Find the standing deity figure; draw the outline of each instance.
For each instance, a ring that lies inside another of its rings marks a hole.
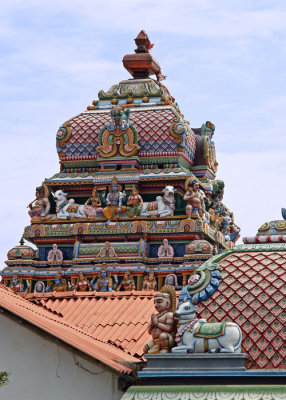
[[[145,291],[156,291],[157,287],[157,284],[155,276],[154,271],[151,270],[147,276],[148,277],[144,280],[142,290]]]
[[[160,246],[158,250],[158,258],[164,258],[173,257],[174,255],[174,250],[172,246],[168,243],[168,239],[163,239],[163,245]]]
[[[114,219],[119,218],[119,214],[125,212],[126,210],[126,206],[122,206],[122,202],[125,196],[125,194],[121,191],[121,187],[122,186],[117,183],[116,177],[114,177],[109,188],[109,192],[106,198],[106,206],[103,210],[104,217],[108,220],[106,221],[109,222]]]
[[[126,271],[124,274],[123,279],[120,283],[116,291],[120,291],[123,288],[124,291],[128,291],[135,290],[135,283],[132,276],[130,271]]]
[[[24,292],[24,287],[23,280],[20,278],[19,277],[17,272],[15,272],[11,279],[11,282],[9,286],[13,291],[17,293],[20,292]]]
[[[151,317],[151,321],[148,328],[148,333],[152,336],[152,340],[145,345],[143,351],[146,354],[169,353],[174,345],[175,327],[174,313],[176,308],[176,293],[174,287],[167,285],[162,288],[160,292],[154,295],[154,304],[157,314],[153,313]]]
[[[208,212],[209,213],[209,217],[210,225],[214,227],[216,230],[220,230],[220,226],[222,221],[222,217],[217,214],[216,209],[216,204],[215,202],[211,202],[210,205]]]
[[[99,194],[97,191],[97,187],[95,186],[92,191],[92,196],[86,201],[84,206],[85,208],[85,212],[89,219],[95,218],[97,217],[97,213],[102,211],[101,204],[102,206],[101,201],[99,195]],[[91,204],[90,206],[88,205]]]
[[[240,235],[240,229],[234,222],[234,218],[233,213],[230,213],[230,216],[232,221],[229,227],[230,229],[230,240],[235,244],[238,239],[239,239]]]
[[[232,222],[232,219],[227,211],[223,211],[222,216],[222,220],[221,225],[224,236],[227,232],[229,227]]]
[[[77,291],[87,291],[92,288],[87,278],[85,278],[82,272],[79,272],[79,276],[77,281],[75,285],[74,286],[74,290]]]
[[[109,273],[106,268],[102,268],[100,272],[100,275],[95,284],[93,288],[95,290],[99,292],[109,292],[113,290],[113,287],[112,280]]]
[[[53,292],[63,292],[68,291],[68,288],[66,279],[63,278],[62,275],[61,271],[59,270],[57,275],[55,279],[55,283],[53,288]]]
[[[51,218],[51,215],[49,214],[50,208],[50,203],[48,199],[48,189],[47,187],[44,183],[42,186],[36,187],[35,196],[37,198],[28,205],[29,210],[28,213],[32,220],[38,220],[38,219],[42,220],[46,220]]]
[[[140,215],[143,204],[143,200],[138,191],[138,189],[137,189],[133,186],[132,190],[129,197],[128,196],[127,205],[127,212],[129,217],[131,218],[135,218],[135,217]]]
[[[62,251],[57,248],[57,244],[53,244],[53,248],[49,251],[47,259],[49,261],[62,261],[63,259],[63,255]]]
[[[108,241],[106,241],[104,247],[101,248],[99,252],[96,256],[96,257],[103,258],[109,258],[118,257],[117,254],[114,249],[110,244]]]
[[[186,192],[183,199],[187,201],[188,203],[186,209],[186,213],[189,219],[190,218],[194,218],[203,217],[205,212],[205,206],[203,194],[201,193],[198,182],[195,180],[191,180],[193,181],[186,181],[186,185],[185,186]],[[197,217],[196,215],[197,213],[198,215]]]

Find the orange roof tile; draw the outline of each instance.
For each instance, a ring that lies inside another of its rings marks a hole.
[[[234,251],[224,255],[218,262],[221,268],[222,279],[216,292],[207,300],[199,304],[199,316],[210,321],[221,321],[228,319],[238,323],[243,333],[242,349],[249,355],[249,368],[285,368],[285,337],[286,255],[285,251]],[[63,320],[76,326],[96,339],[105,343],[113,345],[134,357],[142,357],[142,348],[150,339],[147,329],[151,314],[155,311],[153,303],[153,292],[112,292],[108,293],[86,292],[73,294],[72,292],[58,293],[54,296],[50,293],[38,294],[26,294],[26,298],[41,305],[44,309],[57,314]]]
[[[147,331],[148,326],[151,314],[155,311],[153,303],[153,292],[147,292],[134,291],[130,292],[111,292],[107,293],[89,292],[81,292],[74,295],[73,292],[56,293],[55,296],[51,293],[35,294],[25,294],[26,299],[34,302],[57,315],[64,320],[76,326],[96,339],[120,349],[124,350],[125,353],[137,358],[141,358],[143,354],[143,346],[150,340],[150,336]]]
[[[48,301],[50,307],[45,308],[41,305],[34,304],[21,296],[14,293],[11,289],[6,287],[0,283],[0,307],[1,307],[22,318],[34,325],[87,354],[121,373],[131,373],[134,369],[139,360],[131,356],[127,353],[109,344],[104,340],[100,340],[100,338],[90,334],[88,330],[81,328],[82,322],[78,324],[73,323],[74,320],[85,320],[81,315],[85,315],[86,311],[91,305],[94,311],[94,299],[85,298],[77,299],[65,299],[65,298],[49,300]],[[66,310],[70,310],[75,305],[77,305],[76,314],[70,313],[70,319],[63,318],[60,314],[65,315]],[[63,310],[59,313],[57,308]]]

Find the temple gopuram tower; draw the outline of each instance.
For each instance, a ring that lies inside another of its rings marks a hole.
[[[136,46],[135,53],[123,56],[123,65],[131,75],[130,79],[119,82],[106,91],[100,89],[98,96],[86,110],[71,118],[60,127],[55,139],[61,169],[36,187],[36,199],[29,205],[30,225],[25,228],[20,245],[9,251],[6,266],[2,273],[4,284],[19,292],[26,291],[47,292],[77,290],[87,291],[138,290],[157,290],[167,283],[178,289],[191,281],[195,286],[196,272],[201,264],[215,255],[232,249],[239,236],[239,229],[234,222],[232,213],[223,202],[224,182],[216,179],[217,165],[214,141],[215,125],[209,121],[204,122],[200,128],[192,128],[182,113],[176,101],[162,82],[165,78],[158,63],[150,53],[152,46],[146,33],[142,30],[135,40]],[[204,286],[210,285],[211,277],[209,271]],[[35,246],[29,247],[27,241]]]

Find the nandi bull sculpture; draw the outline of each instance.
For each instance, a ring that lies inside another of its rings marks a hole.
[[[178,311],[174,314],[174,318],[178,320],[177,331],[175,339],[177,346],[172,348],[172,353],[192,353],[213,352],[236,353],[241,353],[241,348],[242,334],[238,324],[231,322],[209,323],[204,319],[198,319],[196,316],[196,312],[197,306],[191,301],[186,301],[179,306]]]
[[[141,211],[140,216],[156,216],[160,217],[173,216],[175,208],[175,198],[174,194],[176,189],[172,186],[166,186],[163,190],[164,196],[157,196],[155,201],[149,202],[144,202]]]
[[[71,199],[67,200],[68,193],[65,193],[65,192],[61,190],[57,190],[54,195],[54,199],[56,202],[56,208],[57,218],[63,219],[78,218],[87,218],[87,216],[85,212],[85,207],[84,205],[80,205],[75,203],[74,199]]]

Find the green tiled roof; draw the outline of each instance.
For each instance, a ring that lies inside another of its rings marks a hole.
[[[136,386],[130,387],[121,400],[211,400],[281,400],[286,400],[286,386],[280,385],[260,385],[262,386],[248,385],[243,386],[239,385],[212,385],[208,386],[196,385],[190,386]]]

